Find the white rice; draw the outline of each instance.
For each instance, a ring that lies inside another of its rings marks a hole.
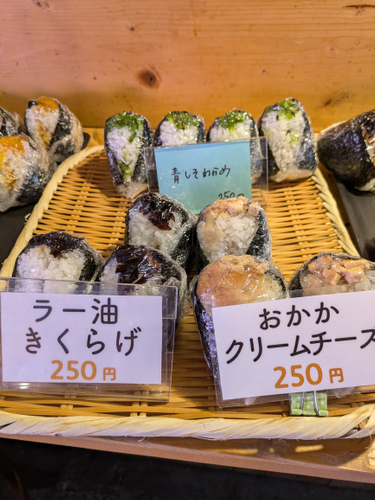
[[[215,217],[205,221],[203,220],[198,223],[197,230],[198,239],[201,247],[209,262],[212,262],[227,255],[232,255],[239,256],[245,254],[251,243],[259,225],[259,221],[245,210],[234,216],[224,210],[215,216]]]
[[[129,243],[135,245],[146,245],[168,254],[171,254],[181,236],[182,220],[181,214],[177,212],[172,212],[176,220],[170,220],[168,223],[172,230],[163,230],[158,228],[144,215],[140,212],[134,212],[136,213],[131,213],[129,223]]]
[[[29,133],[38,144],[48,149],[51,140],[59,119],[60,113],[58,108],[53,110],[48,110],[40,106],[34,106],[27,109],[25,113],[25,119]]]
[[[250,130],[251,122],[248,118],[242,122],[236,124],[233,129],[225,128],[219,125],[213,126],[210,131],[210,142],[228,142],[240,140],[249,140],[251,137],[251,128]]]
[[[143,132],[141,128],[137,130],[136,135],[132,142],[128,141],[133,134],[133,131],[126,127],[121,128],[114,128],[108,133],[107,138],[108,143],[111,150],[114,154],[118,162],[124,162],[130,168],[130,174],[123,181],[129,181],[133,173],[138,160],[140,151],[143,144],[142,138]]]
[[[174,146],[194,144],[197,143],[198,137],[198,131],[196,126],[189,126],[184,129],[180,129],[175,126],[175,124],[165,119],[160,126],[160,136],[162,140],[164,146]]]
[[[42,246],[31,248],[21,254],[18,260],[17,271],[17,276],[23,278],[55,279],[56,280],[78,280],[82,272],[85,262],[85,257],[78,252],[71,251],[63,253],[55,259],[47,246],[43,245]]]
[[[289,119],[277,111],[273,111],[268,113],[263,117],[261,126],[280,171],[271,179],[277,182],[281,182],[285,180],[294,180],[311,176],[311,170],[298,168],[299,150],[305,125],[305,121],[301,111],[297,111],[296,115]]]

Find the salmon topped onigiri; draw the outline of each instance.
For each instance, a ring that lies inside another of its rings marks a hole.
[[[258,203],[254,202],[243,196],[239,196],[225,200],[218,200],[204,209],[200,214],[196,228],[196,249],[198,270],[206,265],[226,255],[242,255],[247,254],[264,259],[269,259],[271,255],[271,237],[265,212]]]

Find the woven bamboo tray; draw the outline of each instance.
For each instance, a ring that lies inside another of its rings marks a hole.
[[[287,401],[226,410],[217,408],[213,381],[203,358],[202,349],[192,313],[182,322],[176,336],[171,400],[168,404],[137,402],[127,402],[118,397],[80,397],[5,391],[0,392],[0,431],[5,434],[39,434],[69,436],[131,436],[136,437],[185,436],[212,439],[268,438],[311,439],[346,437],[362,437],[375,433],[375,391],[328,400],[330,416],[326,418],[308,417],[289,417],[289,406]],[[91,245],[107,257],[124,238],[124,218],[131,201],[120,197],[114,190],[103,146],[97,146],[81,152],[62,164],[47,187],[42,198],[35,208],[9,257],[2,268],[0,275],[11,276],[16,257],[33,235],[60,229],[85,235]],[[344,252],[357,255],[322,173],[318,169],[314,177],[301,182],[270,186],[267,211],[271,231],[274,261],[288,279],[298,266],[320,251]]]

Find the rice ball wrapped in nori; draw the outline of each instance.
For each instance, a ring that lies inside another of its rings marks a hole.
[[[289,290],[301,290],[309,294],[322,294],[344,292],[362,291],[375,289],[375,264],[363,258],[349,255],[336,253],[322,252],[311,258],[298,269],[294,273],[289,284]]]
[[[141,285],[153,286],[157,285],[174,286],[178,287],[178,309],[177,316],[180,321],[185,314],[187,309],[187,276],[185,270],[167,254],[148,246],[142,245],[137,246],[126,244],[116,248],[106,262],[98,279],[104,283],[115,283]]]
[[[125,242],[134,245],[144,245],[149,246],[168,254],[183,267],[187,266],[193,251],[193,234],[197,219],[196,215],[185,208],[182,204],[167,196],[159,193],[149,193],[138,196],[130,207],[125,220],[126,227],[125,238]]]
[[[19,255],[16,261],[13,273],[13,277],[79,281],[94,281],[103,266],[104,260],[100,253],[91,247],[85,238],[80,236],[74,235],[61,231],[39,234],[31,238],[26,246]]]
[[[42,146],[47,150],[52,163],[55,167],[60,163],[70,156],[78,152],[82,149],[84,138],[81,125],[77,117],[68,109],[66,105],[61,104],[57,99],[43,96],[35,100],[29,100],[24,119],[26,133],[32,137],[36,143]]]
[[[154,147],[165,146],[176,146],[193,144],[205,142],[206,136],[205,126],[203,118],[197,115],[183,111],[172,111],[165,116],[159,124],[155,132]]]
[[[206,138],[207,142],[221,142],[244,141],[259,137],[257,126],[251,114],[245,111],[234,109],[215,119],[208,131]],[[262,168],[261,163],[253,163],[251,166],[251,174],[252,182],[255,183],[262,174]]]
[[[318,136],[317,141],[317,149],[320,162],[328,169],[351,186],[359,190],[368,191],[375,191],[375,109],[363,113],[347,121],[335,124],[322,131]]]
[[[222,200],[217,200],[206,208],[200,213],[196,227],[195,246],[198,270],[220,258],[227,255],[242,255],[246,254],[266,260],[271,258],[271,237],[265,212],[258,203],[254,202],[243,196]]]
[[[207,363],[214,377],[218,376],[218,366],[214,327],[212,317],[212,308],[280,299],[286,297],[287,285],[280,271],[268,261],[261,260],[248,255],[236,256],[228,255],[206,266],[199,275],[193,291],[194,314],[204,353]]]
[[[52,175],[49,158],[45,150],[24,134],[18,135],[0,137],[0,212],[3,212],[14,206],[26,205],[36,202],[39,198]]]
[[[104,141],[111,174],[113,179],[116,190],[123,196],[131,199],[147,188],[147,172],[143,155],[144,149],[153,145],[153,130],[147,119],[140,115],[130,111],[126,111],[107,118],[104,131]]]
[[[21,117],[17,113],[13,113],[9,112],[0,106],[0,138],[4,136],[8,136],[17,135],[21,132]]]
[[[314,135],[309,118],[300,102],[292,98],[288,98],[280,102],[266,108],[258,122],[259,135],[266,137],[268,142],[268,168],[270,179],[276,182],[281,182],[285,180],[295,180],[308,177],[312,175],[318,164],[316,150]]]

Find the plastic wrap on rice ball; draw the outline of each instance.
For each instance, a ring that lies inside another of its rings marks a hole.
[[[12,207],[34,203],[38,200],[52,175],[49,158],[45,150],[24,134],[0,137],[0,212],[3,212]]]
[[[187,276],[185,270],[167,254],[148,246],[142,245],[137,246],[126,244],[117,247],[108,259],[105,264],[99,278],[100,282],[112,284],[115,283],[123,284],[146,285],[149,287],[162,285],[169,286],[176,286],[178,289],[178,321],[187,313]],[[140,296],[145,291],[141,286],[137,292]]]
[[[257,126],[251,114],[245,111],[234,109],[218,118],[216,118],[208,130],[206,138],[207,142],[223,142],[244,141],[259,137]],[[251,165],[251,173],[252,183],[256,183],[259,178],[262,174],[262,166],[260,162]]]
[[[287,285],[280,271],[268,261],[260,260],[249,255],[236,256],[228,255],[208,265],[199,275],[193,290],[193,299],[195,319],[201,340],[206,361],[214,377],[218,375],[217,355],[214,328],[212,316],[212,308],[280,299],[285,298],[287,294]]]
[[[103,266],[104,260],[100,253],[90,246],[85,237],[70,234],[62,231],[39,234],[31,238],[26,246],[19,255],[16,261],[12,277],[80,281],[94,281]]]
[[[227,255],[242,255],[246,254],[266,260],[271,258],[271,237],[265,212],[258,203],[254,202],[243,196],[222,200],[218,200],[204,209],[199,215],[196,227],[195,246],[198,270],[220,258]]]
[[[4,136],[8,136],[17,135],[21,132],[21,127],[22,123],[21,118],[17,113],[13,113],[9,112],[0,106],[0,138]]]
[[[78,152],[82,149],[84,138],[81,125],[77,117],[68,109],[66,105],[60,103],[57,99],[43,96],[35,100],[29,100],[24,119],[26,133],[32,137],[37,143],[46,149],[54,166],[60,163],[70,156]]]
[[[320,162],[328,169],[348,184],[358,190],[375,192],[375,109],[370,111],[363,113],[347,121],[335,124],[322,131],[318,136],[317,143],[317,149]]]
[[[144,149],[153,145],[153,130],[147,119],[140,115],[130,111],[126,111],[108,118],[105,125],[104,134],[105,149],[107,154],[110,170],[116,189],[121,195],[131,199],[143,191],[147,190],[147,172],[143,154]]]
[[[187,209],[180,203],[173,199],[165,195],[158,193],[148,193],[139,196],[130,207],[125,220],[126,227],[125,242],[134,245],[144,245],[152,247],[169,255],[184,268],[187,267],[193,252],[193,234],[197,219],[196,215]]]
[[[259,135],[266,137],[268,142],[268,167],[270,179],[276,182],[281,182],[285,180],[295,180],[305,178],[311,176],[316,168],[318,163],[314,135],[309,118],[300,102],[292,98],[288,98],[280,102],[266,108],[258,122]]]
[[[375,264],[363,258],[344,254],[324,252],[313,257],[296,270],[289,284],[289,290],[300,290],[304,294],[312,295],[347,292],[362,291],[375,289]]]
[[[172,111],[165,116],[159,124],[155,132],[154,147],[165,146],[174,146],[187,145],[205,142],[206,136],[205,126],[203,118],[197,115],[183,111]]]

